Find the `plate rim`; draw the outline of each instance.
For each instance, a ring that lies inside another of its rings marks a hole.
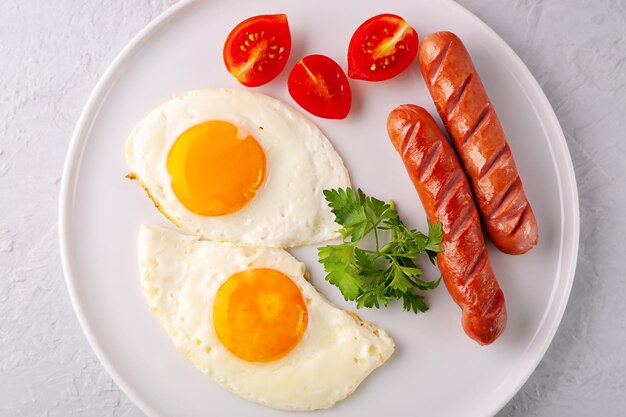
[[[107,96],[108,91],[120,70],[156,32],[172,18],[198,0],[181,0],[165,10],[140,30],[120,51],[99,79],[89,96],[81,112],[69,143],[62,174],[58,207],[58,227],[61,262],[70,299],[81,328],[91,348],[102,365],[122,391],[142,412],[151,417],[163,417],[162,414],[149,405],[117,371],[108,354],[101,348],[93,331],[86,319],[84,303],[80,298],[75,285],[76,280],[71,261],[72,244],[69,238],[71,226],[70,212],[73,208],[76,178],[76,173],[81,164],[83,151],[87,143],[92,124]],[[511,62],[523,72],[527,82],[523,84],[525,88],[530,88],[542,107],[546,109],[545,115],[558,140],[548,142],[555,165],[563,169],[567,175],[563,178],[559,169],[555,170],[560,193],[559,197],[561,208],[561,245],[558,268],[562,270],[566,266],[568,270],[567,277],[560,273],[561,279],[565,279],[565,289],[559,294],[553,293],[538,329],[542,328],[549,313],[555,316],[547,331],[547,336],[542,344],[536,348],[537,353],[521,378],[515,383],[510,385],[510,389],[485,410],[491,416],[497,414],[517,393],[527,381],[545,355],[561,323],[571,292],[575,275],[579,249],[580,213],[577,183],[570,151],[562,128],[552,106],[538,82],[524,62],[497,32],[468,9],[453,0],[442,0],[450,7],[456,8],[488,33],[500,46]],[[572,238],[568,249],[572,254],[567,265],[563,264],[562,256],[567,244],[562,237],[567,226],[572,226]],[[565,186],[571,195],[572,203],[568,208],[571,212],[572,218],[569,225],[565,224],[565,213],[566,207],[563,200]],[[557,163],[553,148],[555,144],[560,146],[564,156],[563,166]]]
[[[146,25],[120,50],[99,79],[89,96],[81,112],[69,143],[63,170],[59,195],[59,241],[62,267],[69,296],[80,326],[87,340],[89,345],[104,368],[126,396],[144,413],[150,417],[164,417],[159,412],[141,398],[132,387],[117,371],[109,357],[100,346],[92,329],[87,322],[83,304],[74,284],[76,280],[71,265],[71,243],[68,238],[71,220],[69,215],[74,201],[75,185],[75,174],[80,165],[83,151],[87,142],[93,121],[106,97],[109,89],[116,76],[126,63],[158,29],[183,9],[197,0],[181,0],[165,10]]]

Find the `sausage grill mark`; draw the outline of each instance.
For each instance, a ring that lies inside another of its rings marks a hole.
[[[467,90],[469,85],[473,78],[473,74],[471,72],[466,78],[461,86],[454,91],[450,96],[446,104],[446,108],[447,120],[448,122],[452,119],[454,114],[463,98]]]
[[[516,177],[507,187],[504,191],[498,194],[500,197],[495,202],[492,206],[489,216],[492,219],[496,218],[503,214],[509,207],[511,202],[519,193],[522,189],[522,185],[519,176]]]
[[[406,133],[404,137],[400,148],[402,151],[402,157],[404,158],[411,147],[411,144],[415,139],[418,132],[418,123],[413,123],[409,128]]]
[[[443,66],[444,61],[448,53],[451,46],[452,42],[449,42],[439,55],[433,61],[430,68],[429,75],[431,85],[437,78]]]
[[[528,203],[525,203],[522,210],[517,222],[513,228],[510,233],[510,235],[514,235],[517,231],[526,221],[529,211],[529,207]]]
[[[497,302],[500,300],[500,293],[497,292],[493,294],[493,295],[483,308],[481,312],[482,315],[486,317],[491,317],[495,315],[499,314],[500,310],[499,309],[500,303]]]
[[[463,181],[461,175],[461,171],[456,171],[453,175],[449,176],[438,192],[435,200],[441,207],[445,207],[449,201],[458,191],[463,185]]]
[[[478,176],[479,182],[483,178],[488,176],[495,167],[501,168],[503,165],[499,163],[500,159],[507,158],[511,157],[511,151],[507,152],[508,146],[504,143],[502,143],[502,147],[497,151],[493,153],[490,160],[486,161],[486,162],[481,169]]]
[[[441,142],[437,142],[436,144],[429,148],[427,152],[424,155],[419,165],[418,176],[420,182],[423,182],[427,176],[430,176],[435,165],[439,158],[441,157],[443,150]]]
[[[452,225],[448,234],[450,241],[455,241],[468,229],[472,226],[473,222],[472,215],[475,209],[473,206],[473,200],[471,204],[467,204],[461,213],[457,218]]]
[[[473,135],[478,131],[487,120],[490,113],[491,108],[488,102],[479,115],[471,128],[466,132],[460,145],[461,146],[468,142]]]
[[[503,213],[498,220],[502,224],[509,224],[514,220],[516,225],[520,220],[524,210],[528,205],[527,201],[523,201],[521,205],[516,204],[510,209]],[[512,233],[511,231],[507,233]],[[513,201],[510,202],[513,204]]]
[[[470,281],[472,277],[482,271],[486,265],[488,260],[486,249],[483,248],[480,252],[478,252],[470,265],[465,271],[464,275],[466,279],[464,283],[465,284]]]

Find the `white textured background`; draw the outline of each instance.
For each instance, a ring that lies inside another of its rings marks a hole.
[[[1,0],[0,5],[0,416],[143,416],[120,391],[96,359],[80,329],[69,300],[60,264],[57,236],[57,200],[64,157],[76,120],[94,85],[116,54],[141,28],[176,0]],[[579,189],[581,210],[581,243],[576,278],[564,319],[548,352],[530,379],[498,417],[537,416],[626,416],[626,126],[626,0],[458,0],[498,32],[524,60],[545,91],[563,127],[574,162]]]

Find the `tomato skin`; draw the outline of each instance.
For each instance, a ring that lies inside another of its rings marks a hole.
[[[288,60],[291,49],[291,37],[287,17],[284,13],[275,15],[264,15],[254,16],[239,23],[229,34],[224,44],[223,55],[224,62],[229,72],[242,84],[249,87],[256,87],[267,83],[277,77],[284,68]]]
[[[391,14],[381,14],[367,20],[357,28],[350,41],[348,52],[348,74],[350,78],[369,81],[381,81],[393,78],[408,68],[415,58],[418,50],[418,34],[404,19],[399,16]]]
[[[340,66],[332,59],[323,55],[310,55],[305,57],[294,66],[289,75],[288,82],[288,90],[293,99],[302,107],[315,116],[328,119],[345,119],[349,113],[352,100],[352,95],[348,79]]]

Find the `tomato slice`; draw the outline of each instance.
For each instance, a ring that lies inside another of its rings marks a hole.
[[[348,74],[351,78],[369,81],[380,81],[392,78],[404,71],[415,59],[418,49],[418,34],[404,19],[399,16],[391,14],[382,14],[370,18],[357,28],[350,41],[348,52]]]
[[[339,65],[329,57],[322,55],[310,55],[305,57],[294,66],[289,75],[288,82],[288,90],[293,99],[302,107],[313,115],[323,118],[332,119],[344,119],[349,114],[352,98],[351,91],[348,79]]]
[[[225,42],[223,56],[226,67],[231,74],[242,84],[249,87],[256,87],[267,83],[277,77],[284,68],[288,60],[291,49],[291,37],[286,14],[278,14],[276,15],[261,15],[248,18],[237,25],[229,34]]]

